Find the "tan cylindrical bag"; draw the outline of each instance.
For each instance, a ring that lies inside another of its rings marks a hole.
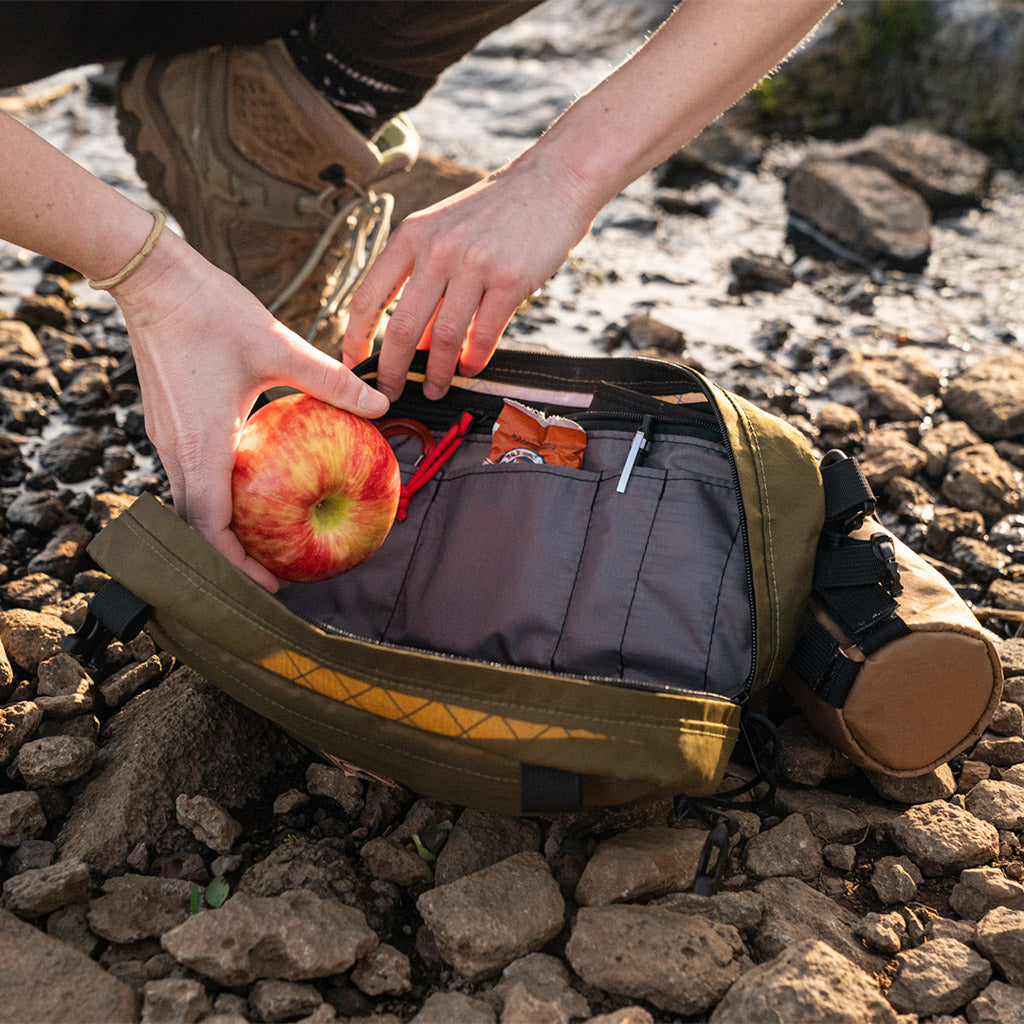
[[[869,517],[846,536],[833,535],[831,545],[823,540],[815,572],[815,592],[805,627],[784,680],[788,691],[815,730],[862,768],[897,776],[916,776],[936,768],[967,748],[982,734],[1001,697],[1003,676],[992,633],[981,627],[975,616],[942,575],[877,521]],[[877,563],[878,582],[869,583],[872,561]]]

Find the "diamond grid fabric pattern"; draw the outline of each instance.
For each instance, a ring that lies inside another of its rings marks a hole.
[[[279,650],[263,658],[260,663],[275,674],[342,703],[386,719],[440,735],[476,740],[605,739],[604,735],[585,729],[569,729],[549,723],[528,721],[400,692],[361,680],[327,668],[294,651]]]

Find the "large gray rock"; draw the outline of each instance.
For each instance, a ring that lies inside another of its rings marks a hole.
[[[262,795],[265,785],[274,784],[281,766],[297,758],[296,747],[272,724],[221,694],[190,669],[181,669],[130,703],[109,722],[94,773],[69,814],[58,840],[63,859],[82,859],[105,875],[124,870],[129,852],[140,842],[151,842],[176,822],[175,798],[181,793],[208,795],[226,808],[235,808]]]
[[[892,825],[892,834],[895,841],[926,875],[948,874],[987,863],[999,855],[998,832],[994,826],[977,818],[968,811],[942,801],[933,802],[912,807],[895,819]]]
[[[362,912],[297,889],[277,897],[261,898],[238,893],[228,899],[219,909],[203,911],[162,935],[161,944],[178,962],[226,986],[244,985],[263,977],[297,981],[342,973],[378,945],[378,937],[367,925]]]
[[[51,938],[34,926],[25,923],[6,911],[0,910],[0,1009],[0,1021],[4,1024],[70,1024],[134,1024],[139,1020],[137,998],[130,987],[102,969],[91,959],[69,945]]]
[[[466,977],[478,977],[497,971],[521,956],[539,949],[560,931],[564,916],[564,900],[544,858],[539,853],[523,852],[450,883],[427,891],[418,898],[417,906],[433,937],[440,955]]]
[[[823,1020],[836,1024],[896,1024],[896,1014],[880,992],[876,981],[862,969],[825,943],[811,938],[797,942],[772,960],[749,971],[733,985],[711,1015],[710,1021],[725,1024],[742,1021],[746,1024],[820,1024]]]
[[[921,270],[930,254],[931,216],[927,205],[918,193],[900,184],[884,171],[874,167],[827,160],[810,159],[795,167],[788,179],[787,196],[790,213],[867,261],[909,270]]]
[[[565,952],[575,971],[589,984],[617,995],[644,999],[665,1010],[686,1015],[702,1014],[716,1004],[742,973],[746,960],[744,947],[738,932],[730,926],[717,924],[699,916],[681,915],[661,907],[636,905],[611,905],[581,908]]]
[[[940,212],[980,206],[988,195],[992,176],[992,161],[983,153],[955,138],[929,130],[878,125],[872,128],[859,140],[840,147],[839,154],[843,159],[879,167],[899,182],[919,193],[933,211]]]

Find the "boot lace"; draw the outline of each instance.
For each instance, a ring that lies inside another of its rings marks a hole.
[[[330,295],[323,299],[306,336],[306,341],[311,342],[322,324],[345,307],[371,265],[383,248],[390,230],[394,199],[390,193],[377,193],[348,179],[329,184],[311,200],[310,207],[325,213],[343,192],[351,193],[351,198],[338,205],[308,257],[291,280],[268,307],[271,313],[276,313],[309,279],[332,244],[343,229],[348,231],[348,242],[329,279],[334,282]]]

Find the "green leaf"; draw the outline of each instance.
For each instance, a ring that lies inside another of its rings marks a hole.
[[[190,894],[190,911],[193,916],[200,912],[200,891],[198,886],[194,881],[191,885]]]
[[[424,845],[418,834],[413,834],[412,839],[418,854],[427,864],[433,864],[436,859],[435,854]]]
[[[222,906],[226,899],[230,891],[230,886],[223,875],[217,875],[205,889],[205,900],[210,907],[216,909]]]

